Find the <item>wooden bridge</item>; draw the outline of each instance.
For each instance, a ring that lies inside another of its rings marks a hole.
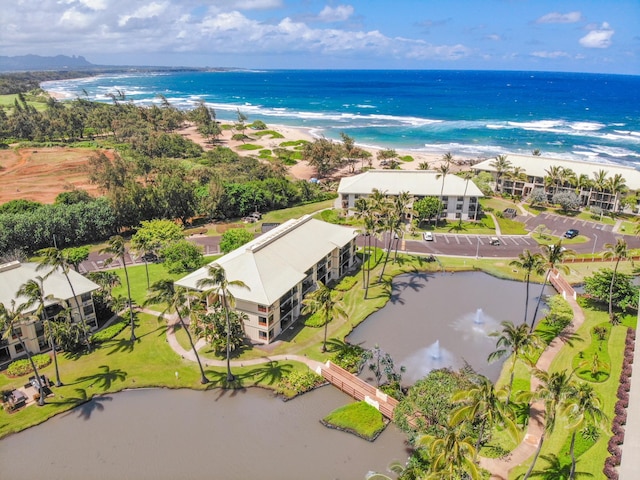
[[[319,367],[317,373],[321,375],[331,383],[345,393],[360,401],[364,401],[378,409],[384,416],[392,420],[394,413],[394,409],[398,405],[398,401],[349,372],[328,360],[323,366]]]

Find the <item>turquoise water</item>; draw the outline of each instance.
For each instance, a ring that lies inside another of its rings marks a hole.
[[[563,158],[611,162],[635,166],[640,165],[640,76],[537,72],[456,71],[312,71],[278,70],[267,71],[192,72],[165,74],[135,74],[104,76],[44,84],[47,89],[106,102],[111,101],[107,94],[122,90],[130,101],[141,104],[158,102],[158,95],[163,95],[178,108],[191,108],[201,99],[216,110],[219,120],[233,120],[238,109],[249,117],[249,121],[261,119],[267,123],[310,127],[315,134],[337,139],[342,131],[353,137],[359,144],[439,153],[450,152],[470,158],[486,158],[505,153],[528,153],[537,148],[545,155]]]

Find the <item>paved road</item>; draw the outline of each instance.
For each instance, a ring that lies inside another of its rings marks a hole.
[[[538,243],[529,235],[499,235],[500,245],[491,245],[490,239],[494,235],[474,235],[462,233],[435,233],[433,241],[428,242],[421,240],[407,240],[402,250],[425,254],[478,257],[513,258],[518,256],[523,250],[528,249],[535,253],[538,249]],[[615,243],[616,238],[624,237],[630,248],[640,248],[640,238],[633,235],[624,235],[624,232],[613,232],[613,227],[583,220],[542,213],[537,216],[517,216],[516,220],[522,222],[531,233],[540,224],[544,224],[552,235],[560,236],[570,228],[578,229],[581,237],[586,237],[589,241],[575,244],[565,243],[568,247],[581,254],[603,251],[605,243]],[[220,236],[193,235],[187,239],[202,247],[205,255],[214,255],[219,253]],[[88,260],[79,265],[81,273],[103,269],[110,255],[91,253]],[[143,264],[141,258],[133,258],[127,255],[126,264]],[[111,267],[121,267],[121,261],[115,260]],[[359,246],[365,245],[361,236],[357,241]],[[377,240],[377,246],[383,247],[382,240]]]

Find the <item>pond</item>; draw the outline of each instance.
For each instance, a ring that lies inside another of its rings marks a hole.
[[[309,479],[325,480],[330,479],[361,480],[369,470],[385,472],[388,464],[395,460],[405,461],[410,454],[405,447],[405,436],[393,425],[389,425],[376,441],[371,443],[352,435],[323,427],[319,422],[327,413],[353,400],[330,385],[287,402],[277,399],[268,391],[256,388],[238,391],[215,390],[204,392],[185,390],[151,389],[132,390],[100,397],[40,425],[3,439],[0,443],[0,462],[3,478],[84,480],[103,479],[216,479],[243,480],[253,478],[290,480]]]
[[[447,367],[460,368],[467,362],[478,372],[494,381],[498,378],[503,361],[489,364],[487,360],[488,355],[495,350],[496,338],[488,334],[500,330],[502,321],[508,320],[518,324],[523,323],[526,292],[525,283],[500,279],[481,272],[459,272],[455,273],[420,273],[401,275],[394,279],[391,299],[385,307],[371,315],[348,336],[348,342],[370,348],[378,345],[381,350],[391,355],[396,366],[404,366],[403,384],[411,384],[423,377],[432,369]],[[528,322],[533,314],[541,288],[540,284],[531,284],[528,314]],[[361,374],[369,381],[376,383],[370,372],[366,371]],[[556,292],[549,286],[544,295],[551,295]],[[538,318],[544,313],[541,306]]]

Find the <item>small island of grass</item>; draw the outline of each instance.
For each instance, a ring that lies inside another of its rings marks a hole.
[[[362,401],[343,406],[335,410],[328,415],[321,421],[325,426],[352,433],[360,437],[369,441],[374,441],[377,437],[384,429],[388,423],[380,412],[374,407]]]

